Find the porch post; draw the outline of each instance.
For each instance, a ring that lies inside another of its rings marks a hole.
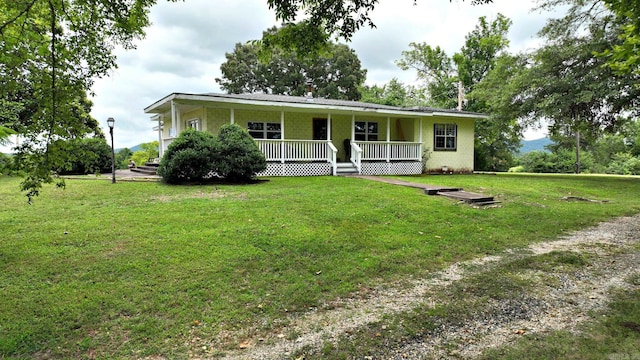
[[[390,134],[390,117],[387,117],[387,126],[386,143],[387,141],[386,148],[386,162],[390,162],[391,156]]]
[[[352,117],[351,132],[351,142],[355,141],[355,114],[352,113]]]
[[[331,115],[330,112],[327,116],[327,139],[330,143],[332,139],[331,133],[332,123]]]
[[[234,108],[231,108],[230,111],[230,124],[234,124],[235,122],[235,115]]]
[[[420,148],[420,152],[419,156],[421,162],[422,161],[423,151],[423,144],[424,146],[423,137],[423,119],[421,116],[419,123],[419,136]]]
[[[285,143],[284,139],[285,139],[284,119],[284,111],[281,111],[280,121],[281,129],[281,140],[280,138],[281,146],[281,163],[284,164],[285,162]]]
[[[174,100],[171,100],[171,117],[172,121],[171,125],[170,134],[168,134],[172,137],[177,137],[178,133],[178,125],[177,127],[178,119],[178,114],[177,107]]]
[[[163,126],[163,116],[159,114],[158,119],[158,153],[159,151],[158,157],[162,157],[164,151],[163,150],[163,142],[162,138]]]

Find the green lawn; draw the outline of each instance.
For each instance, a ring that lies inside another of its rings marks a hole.
[[[420,190],[357,179],[338,177],[274,178],[254,184],[237,186],[221,185],[176,187],[156,183],[68,180],[66,190],[47,187],[31,206],[18,190],[19,179],[0,177],[0,223],[2,227],[0,246],[0,358],[50,357],[57,358],[122,358],[164,355],[170,358],[185,358],[200,339],[215,340],[222,350],[237,341],[227,334],[242,328],[256,332],[273,330],[285,323],[289,314],[323,306],[327,301],[385,283],[399,284],[410,275],[416,277],[454,262],[554,238],[568,231],[588,226],[612,217],[640,212],[640,179],[616,177],[503,175],[486,175],[406,177],[412,181],[459,187],[496,196],[503,206],[481,210],[440,197],[425,196]],[[562,197],[571,195],[610,202],[605,203],[561,201]]]

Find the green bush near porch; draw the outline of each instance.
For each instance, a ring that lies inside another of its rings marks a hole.
[[[215,171],[219,176],[229,181],[236,182],[248,181],[258,173],[267,169],[267,165],[265,157],[258,147],[255,141],[245,129],[236,124],[225,124],[220,129],[217,139],[213,160]]]
[[[164,182],[171,184],[182,184],[187,183],[202,182],[209,177],[214,167],[212,160],[212,156],[216,150],[216,139],[212,134],[205,132],[188,129],[180,134],[169,146],[162,159],[158,169],[158,173],[162,178]]]

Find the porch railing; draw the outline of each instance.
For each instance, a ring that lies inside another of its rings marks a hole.
[[[259,148],[264,154],[267,161],[279,161],[283,162],[290,161],[327,161],[331,163],[336,163],[337,150],[333,144],[325,140],[278,140],[256,139]]]
[[[362,155],[363,151],[359,145],[355,142],[351,141],[351,157],[350,159],[352,163],[356,168],[358,172],[358,174],[361,174],[362,170]]]
[[[386,142],[364,141],[353,142],[362,150],[362,156],[361,160],[366,161],[393,161],[402,160],[421,161],[421,148],[422,144],[418,142]]]

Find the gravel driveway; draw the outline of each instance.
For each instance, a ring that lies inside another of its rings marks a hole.
[[[543,333],[555,330],[574,330],[581,323],[590,319],[588,313],[593,310],[605,309],[608,300],[609,288],[614,287],[624,288],[631,286],[624,280],[637,272],[640,261],[640,214],[632,217],[623,217],[571,234],[556,241],[534,244],[524,251],[518,249],[495,256],[489,256],[462,263],[457,263],[431,277],[412,281],[411,287],[399,289],[387,288],[374,291],[364,299],[344,299],[332,310],[312,311],[292,319],[290,325],[282,332],[298,334],[295,339],[275,334],[267,338],[254,338],[247,336],[236,351],[227,352],[226,359],[290,359],[294,352],[304,347],[317,349],[327,342],[335,341],[341,336],[374,322],[380,321],[383,316],[410,310],[429,303],[430,295],[444,291],[452,285],[477,271],[509,261],[516,253],[520,256],[533,256],[558,251],[571,251],[589,254],[590,263],[573,273],[550,274],[558,279],[554,287],[547,286],[532,290],[535,295],[502,303],[486,304],[502,311],[494,312],[491,318],[479,316],[461,326],[444,326],[438,332],[419,340],[411,340],[392,349],[385,349],[383,353],[370,358],[401,359],[472,358],[480,354],[484,349],[501,346],[517,339],[519,333]]]

